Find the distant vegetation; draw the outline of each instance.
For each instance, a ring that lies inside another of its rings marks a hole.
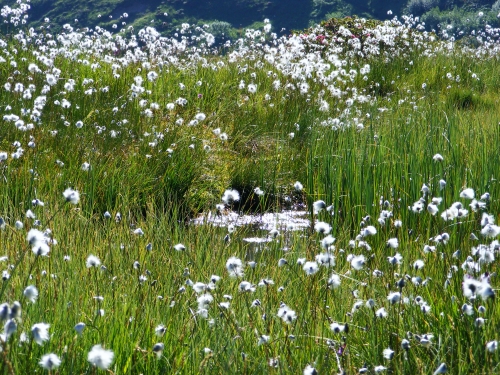
[[[59,31],[64,24],[68,23],[75,27],[104,27],[110,31],[129,30],[131,25],[137,30],[148,25],[154,27],[164,35],[171,35],[177,31],[182,23],[200,25],[209,24],[219,40],[241,36],[246,28],[251,27],[267,18],[272,22],[274,32],[288,33],[292,30],[303,29],[328,18],[355,15],[366,18],[389,19],[396,15],[410,14],[421,17],[429,30],[449,27],[467,33],[476,28],[488,24],[492,26],[499,25],[497,16],[500,11],[500,1],[486,0],[350,0],[214,0],[210,1],[188,0],[146,0],[142,1],[120,0],[93,0],[76,2],[71,0],[32,0],[29,21],[33,26],[46,25],[45,18],[50,19],[51,28]]]

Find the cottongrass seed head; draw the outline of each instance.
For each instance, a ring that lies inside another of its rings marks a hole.
[[[24,295],[30,302],[35,303],[37,299],[39,294],[38,289],[33,285],[29,285],[31,286],[26,287],[23,293]]]
[[[59,367],[61,363],[61,359],[55,354],[51,353],[49,354],[43,355],[39,363],[42,368],[50,371]]]
[[[76,324],[74,328],[77,333],[77,334],[81,335],[86,326],[86,324],[82,322],[80,322]]]
[[[226,189],[221,199],[226,205],[230,205],[240,200],[240,195],[238,191],[233,189],[233,190],[228,189],[227,191]]]
[[[87,258],[86,262],[86,266],[87,268],[98,267],[101,263],[101,262],[98,257],[97,257],[93,255],[89,255]]]
[[[66,201],[70,203],[75,205],[79,203],[80,199],[80,195],[79,192],[73,189],[69,188],[67,188],[63,193],[63,195]]]
[[[152,350],[154,354],[155,353],[158,359],[161,358],[164,348],[164,344],[162,343],[157,343],[153,346]]]
[[[303,375],[318,375],[318,371],[312,366],[311,365],[307,365],[303,372]]]
[[[112,363],[114,358],[114,354],[112,350],[103,349],[101,345],[95,345],[88,354],[87,359],[91,364],[103,370],[107,370]]]
[[[50,337],[49,334],[48,330],[50,326],[49,324],[43,323],[38,323],[33,325],[31,330],[33,337],[34,341],[39,345],[43,345],[44,342],[48,341]]]
[[[433,374],[434,375],[442,374],[446,373],[448,369],[446,364],[445,363],[441,363],[438,367]]]

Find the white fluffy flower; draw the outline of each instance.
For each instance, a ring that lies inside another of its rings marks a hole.
[[[364,255],[360,255],[356,256],[353,256],[350,260],[351,266],[356,270],[361,270],[364,266],[366,262],[366,259]]]
[[[230,257],[226,263],[226,268],[229,273],[230,277],[242,277],[244,274],[243,269],[243,265],[242,261],[238,258],[234,257]]]
[[[286,305],[282,304],[278,311],[277,316],[281,318],[285,323],[290,324],[294,321],[296,320],[297,316],[295,311],[291,309]]]
[[[98,257],[97,257],[93,255],[89,255],[86,261],[86,267],[89,268],[94,267],[98,267],[101,263]]]
[[[114,358],[114,353],[110,350],[103,349],[101,345],[94,345],[88,355],[87,359],[90,363],[95,366],[106,371],[112,363]]]
[[[329,234],[332,228],[331,227],[328,223],[320,221],[317,221],[315,224],[314,228],[317,233],[320,233],[325,235]]]
[[[438,153],[433,156],[433,160],[436,162],[440,162],[444,160],[443,156],[440,154]]]
[[[67,188],[63,193],[63,195],[67,202],[69,202],[76,205],[77,204],[79,203],[80,197],[80,196],[79,192],[70,188]]]
[[[222,200],[225,204],[230,205],[235,202],[240,200],[240,195],[238,191],[233,189],[234,190],[229,190],[229,189],[225,191],[222,197]]]
[[[39,293],[37,289],[34,285],[29,285],[31,286],[26,287],[23,293],[25,297],[33,303],[35,303],[37,298],[38,298]]]
[[[318,272],[318,270],[319,268],[317,263],[315,262],[305,262],[303,266],[303,268],[307,275],[313,275]]]
[[[35,342],[40,345],[43,345],[44,342],[49,340],[50,337],[48,331],[50,325],[45,323],[38,323],[33,325],[31,331]]]
[[[468,189],[464,189],[460,194],[460,197],[463,198],[473,200],[475,196],[474,190],[471,188],[466,188]]]
[[[56,355],[52,353],[42,356],[42,357],[39,363],[41,367],[45,369],[50,371],[59,367],[61,363],[61,359]]]

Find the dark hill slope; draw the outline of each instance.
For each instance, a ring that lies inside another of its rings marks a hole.
[[[165,34],[173,33],[182,22],[193,24],[210,24],[216,22],[213,32],[237,37],[239,31],[247,27],[256,26],[266,18],[270,19],[276,33],[284,28],[287,32],[293,29],[304,29],[310,25],[332,17],[342,17],[354,14],[368,18],[385,19],[397,14],[414,14],[422,17],[430,28],[437,28],[441,25],[452,24],[455,29],[468,30],[475,28],[481,23],[497,24],[497,15],[500,11],[500,0],[140,0],[87,0],[83,1],[67,0],[32,0],[29,15],[30,24],[36,27],[44,24],[44,19],[49,17],[52,29],[60,29],[66,22],[75,27],[91,27],[100,26],[111,30],[118,31],[133,25],[135,29],[150,25]],[[8,0],[1,0],[0,4],[13,6],[15,2]],[[392,15],[387,14],[387,10],[392,10]],[[478,17],[480,11],[485,15]]]

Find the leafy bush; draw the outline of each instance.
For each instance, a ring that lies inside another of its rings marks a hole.
[[[448,33],[453,33],[457,36],[461,36],[479,28],[487,24],[494,27],[499,24],[495,13],[491,11],[472,11],[462,8],[455,8],[451,10],[442,11],[437,6],[424,14],[421,18],[425,23],[428,29],[433,30],[442,30],[447,28],[451,31]]]
[[[415,16],[419,16],[430,10],[438,5],[438,0],[410,0],[407,5],[406,8],[406,12],[407,14],[411,14]]]
[[[352,14],[353,10],[353,5],[348,2],[341,0],[312,0],[312,7],[313,9],[310,15],[310,22],[317,22],[327,18],[340,17],[344,17]]]
[[[236,38],[236,33],[231,24],[227,22],[223,21],[218,21],[218,20],[209,24],[209,28],[208,31],[219,41],[222,39]]]

